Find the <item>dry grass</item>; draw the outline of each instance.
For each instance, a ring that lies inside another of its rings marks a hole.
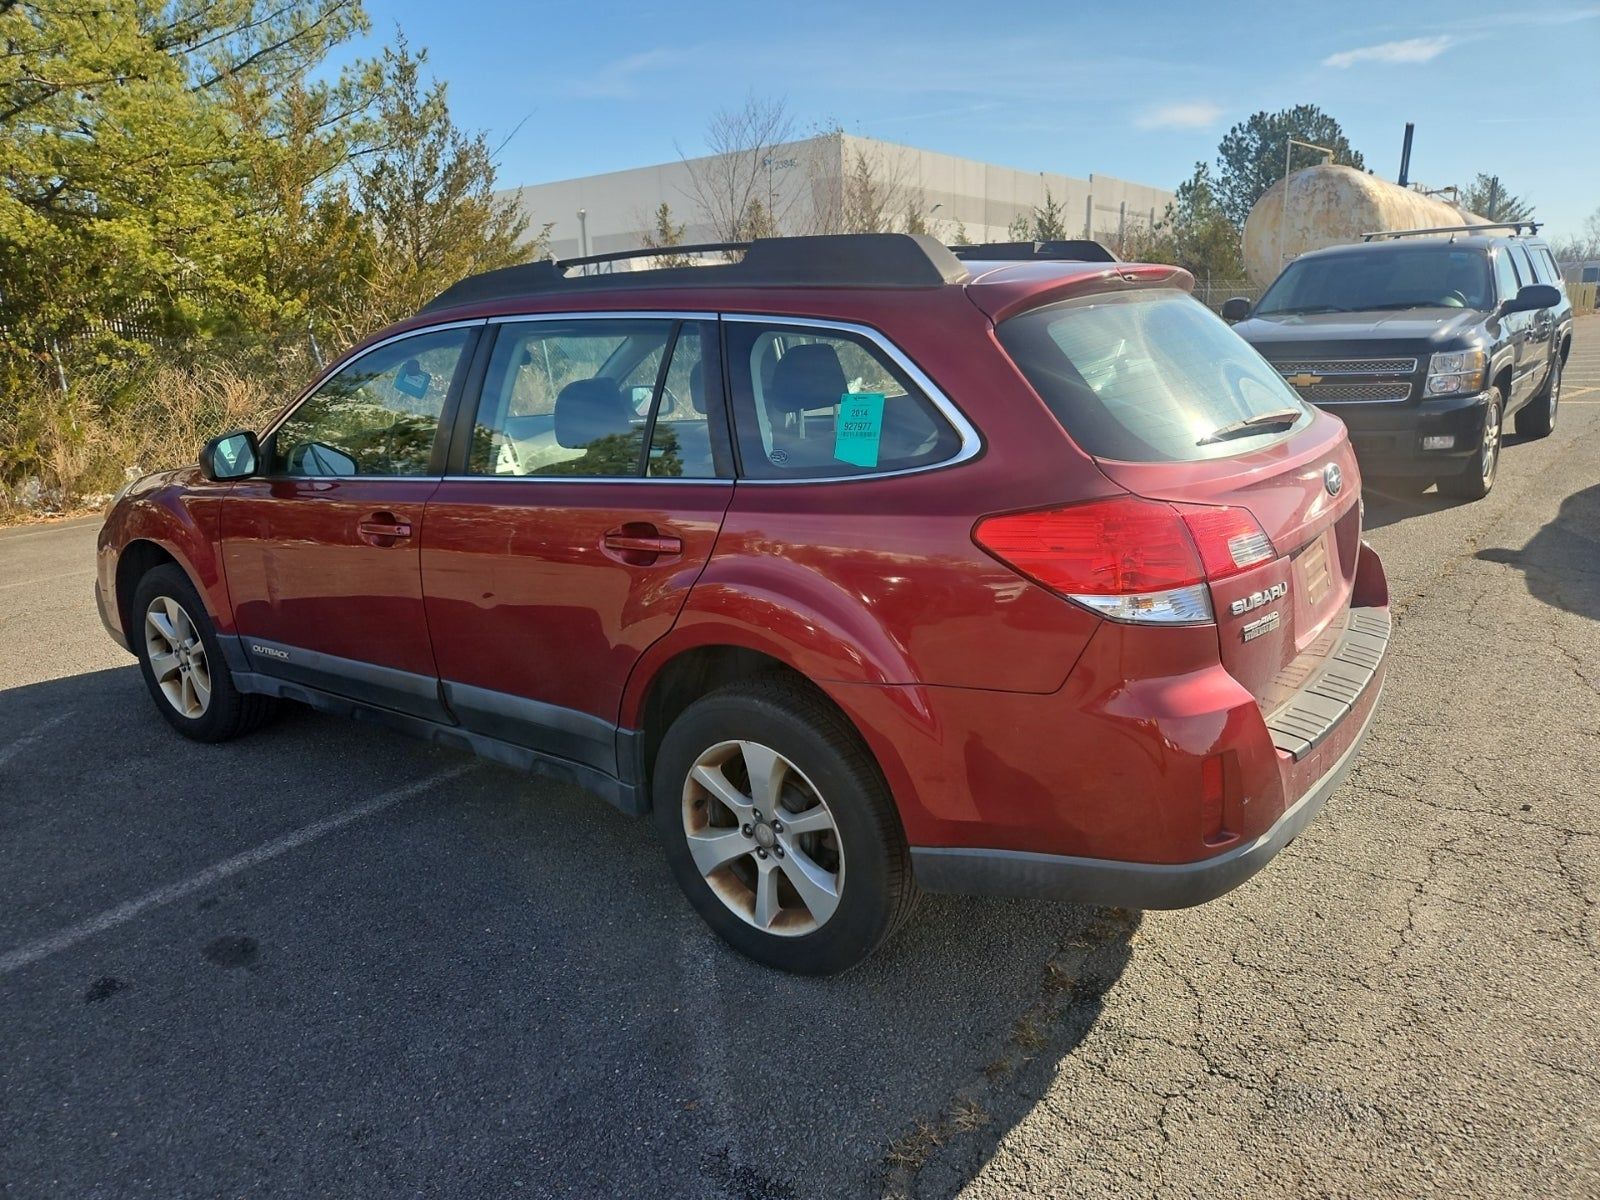
[[[282,382],[221,365],[182,367],[156,365],[131,376],[108,373],[78,381],[65,395],[48,381],[13,387],[0,397],[0,524],[67,512],[91,505],[137,475],[194,462],[200,446],[210,437],[229,428],[258,426],[289,397]]]

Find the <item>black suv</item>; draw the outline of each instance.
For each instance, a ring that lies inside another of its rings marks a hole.
[[[1572,345],[1572,307],[1546,243],[1520,234],[1533,226],[1515,224],[1369,234],[1364,242],[1305,253],[1287,265],[1252,311],[1248,300],[1230,299],[1222,314],[1306,399],[1338,415],[1347,425],[1360,462],[1368,475],[1403,478],[1421,487],[1436,479],[1442,492],[1474,500],[1488,494],[1495,477],[1504,420],[1515,414],[1517,433],[1541,438],[1555,426],[1563,365]],[[1511,235],[1487,232],[1506,227]]]

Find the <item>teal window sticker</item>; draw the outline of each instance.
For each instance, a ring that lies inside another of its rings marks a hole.
[[[878,465],[885,398],[883,393],[851,393],[843,394],[836,424],[834,456],[839,461],[866,468],[874,468]]]
[[[416,399],[422,399],[426,397],[432,378],[430,374],[421,368],[417,360],[408,360],[397,370],[394,381],[394,387],[402,393]]]

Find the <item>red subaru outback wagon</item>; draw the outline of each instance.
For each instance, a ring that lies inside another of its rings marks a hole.
[[[1361,538],[1358,470],[1342,423],[1302,402],[1261,357],[1187,294],[1193,279],[1172,266],[1122,264],[1095,245],[947,248],[920,236],[760,239],[713,265],[568,275],[571,264],[533,263],[467,279],[345,356],[264,430],[214,439],[197,466],[142,479],[114,502],[99,541],[97,600],[110,634],[137,655],[156,708],[185,736],[215,742],[253,729],[281,699],[366,717],[591,789],[632,814],[652,811],[673,873],[701,917],[744,954],[795,972],[836,972],[862,959],[903,921],[919,888],[1158,908],[1200,904],[1249,878],[1308,823],[1351,767],[1380,693],[1390,624],[1384,570]]]

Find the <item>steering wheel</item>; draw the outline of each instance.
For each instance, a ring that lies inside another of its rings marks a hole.
[[[1441,305],[1449,307],[1459,307],[1464,308],[1468,306],[1466,297],[1460,290],[1451,290],[1444,295],[1441,299]]]

